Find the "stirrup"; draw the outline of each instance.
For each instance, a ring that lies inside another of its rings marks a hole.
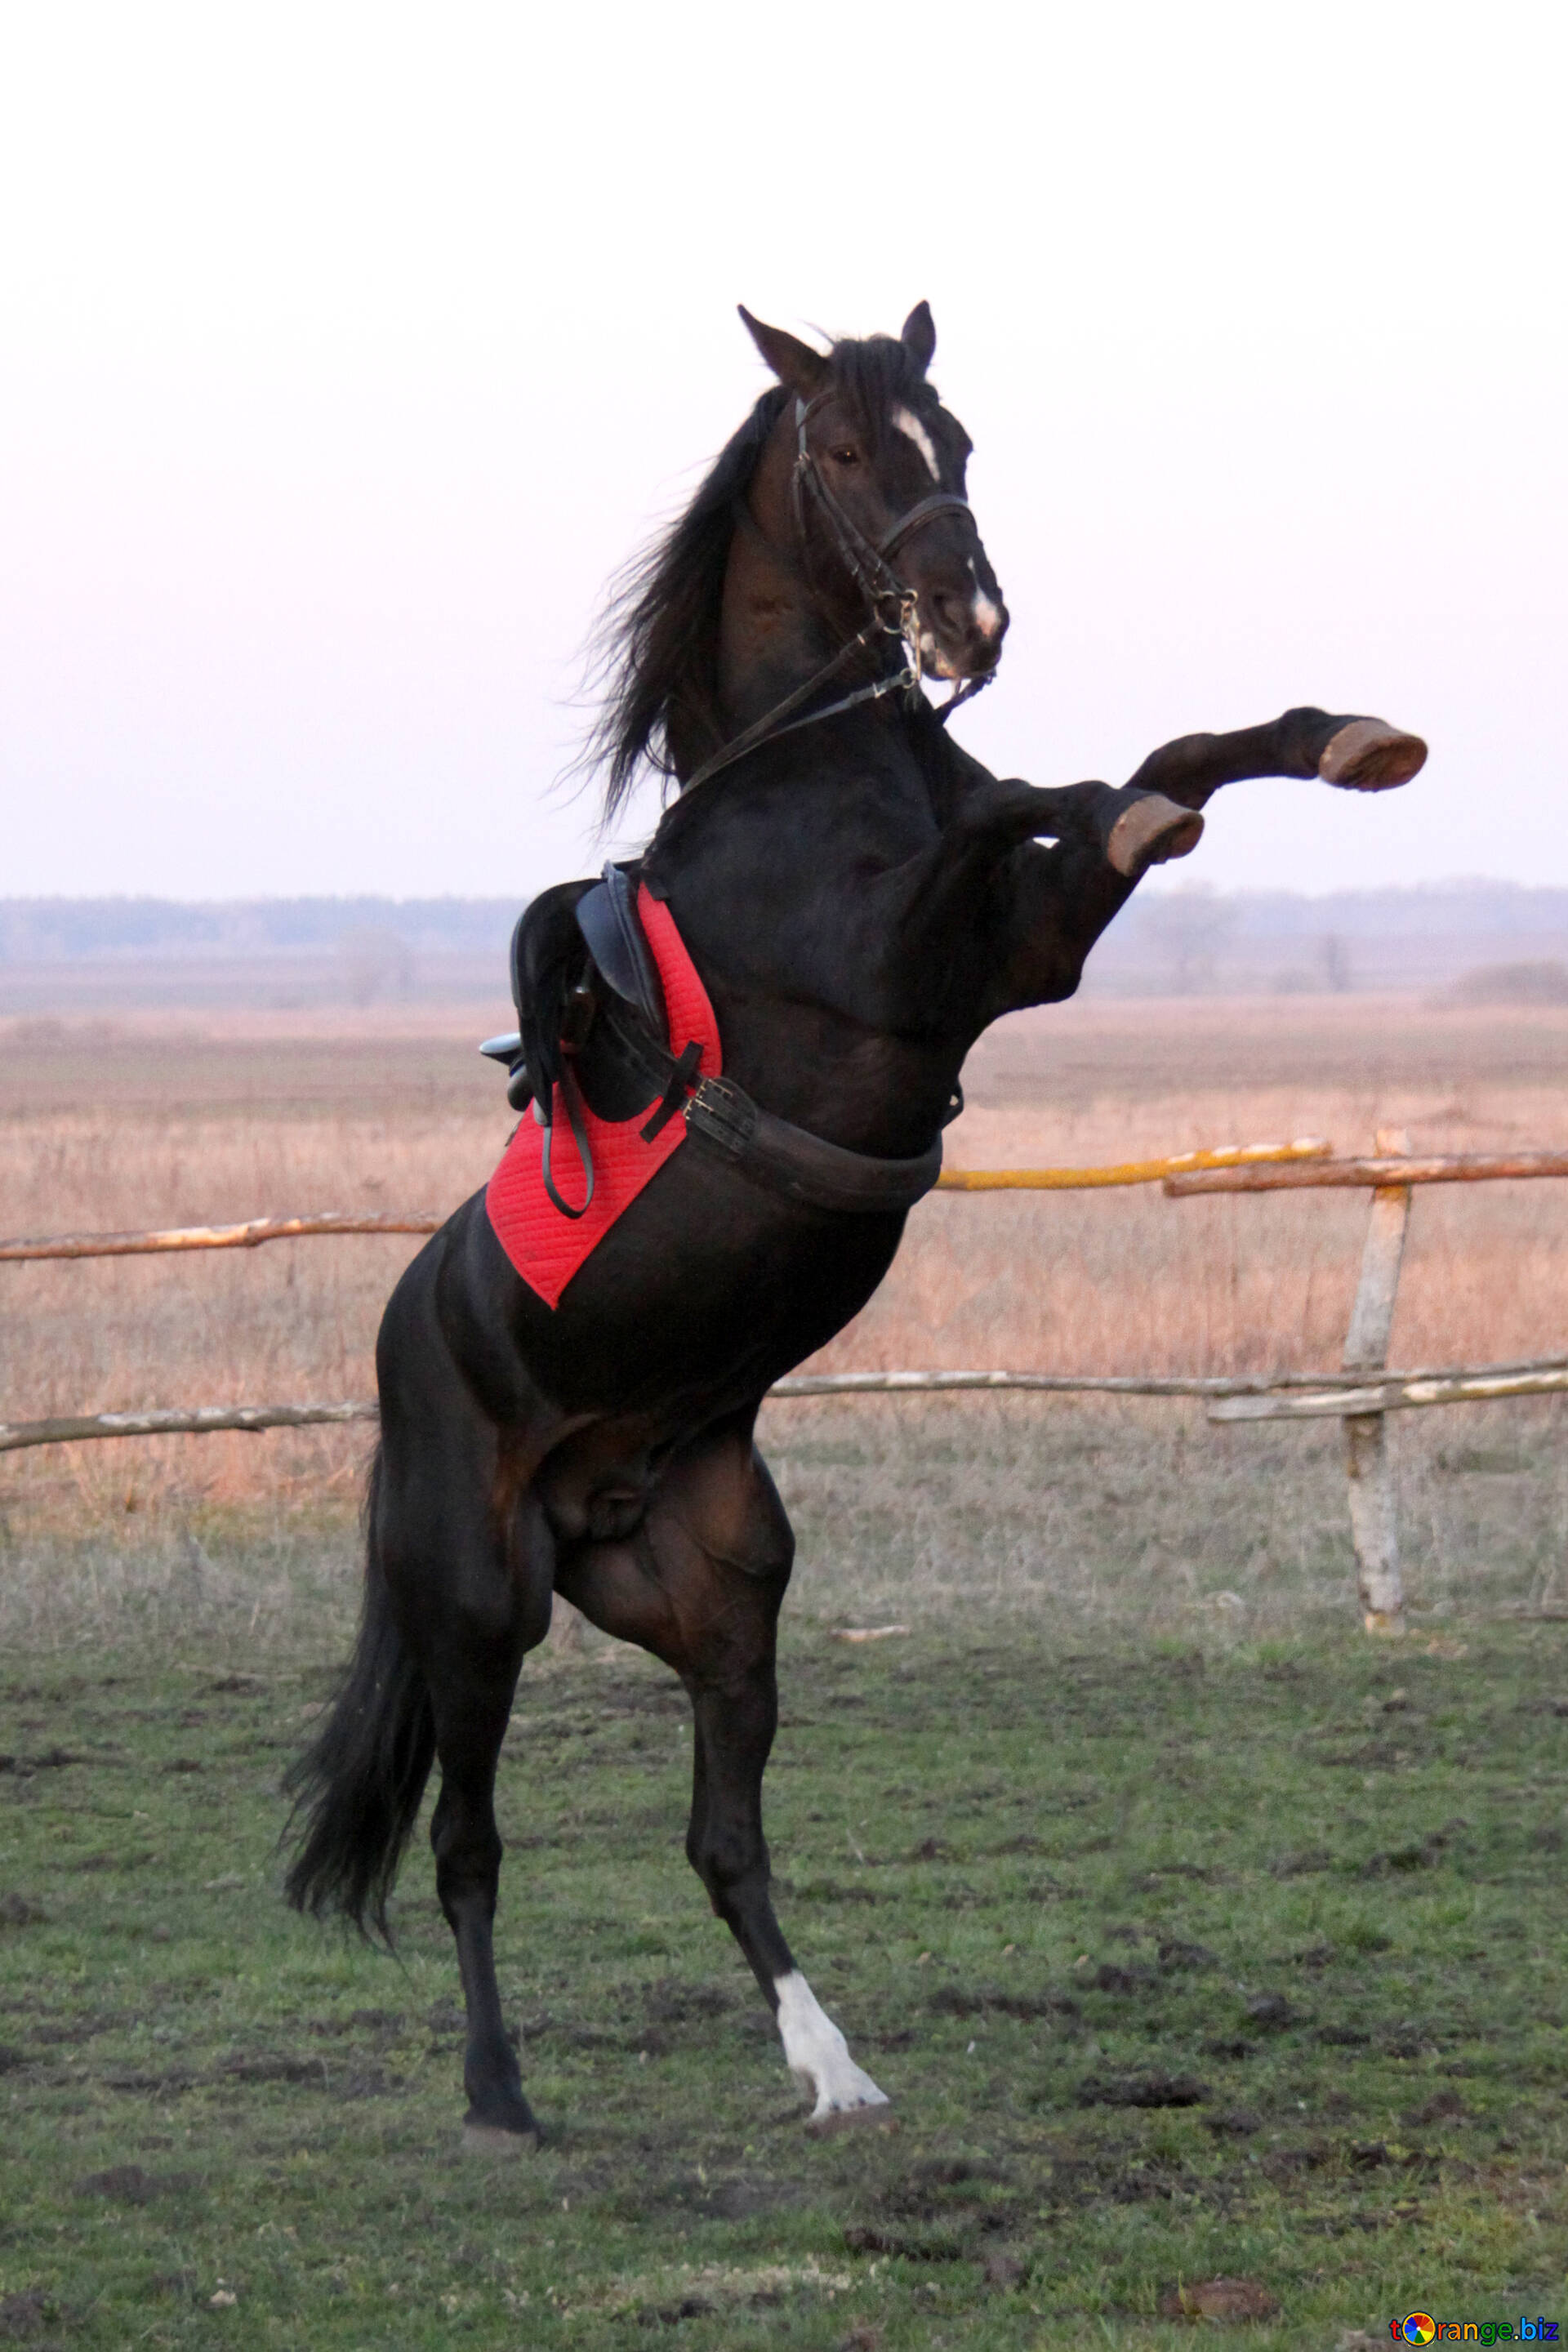
[[[521,1033],[513,1032],[501,1034],[481,1042],[479,1050],[482,1055],[506,1066],[509,1073],[507,1097],[510,1107],[520,1114],[526,1109],[533,1096],[532,1079],[522,1054]]]

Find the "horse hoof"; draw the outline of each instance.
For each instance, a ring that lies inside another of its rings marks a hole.
[[[1184,809],[1157,793],[1141,793],[1118,817],[1108,840],[1106,855],[1113,869],[1128,879],[1136,880],[1152,866],[1188,855],[1196,845],[1204,829],[1204,819],[1198,813]]]
[[[536,2152],[542,2137],[537,2124],[531,2123],[516,2129],[492,2122],[465,2118],[461,2137],[463,2153],[493,2158],[514,2157]]]
[[[1363,717],[1341,727],[1331,739],[1318,763],[1319,778],[1341,788],[1370,792],[1392,789],[1406,782],[1418,772],[1427,757],[1427,746],[1421,738],[1400,730],[1379,719]]]
[[[897,2122],[891,2100],[885,2099],[879,2103],[868,2103],[854,2107],[830,2110],[820,2116],[814,2116],[808,2119],[806,2128],[814,2137],[826,2137],[869,2125],[884,2125],[896,2129]]]

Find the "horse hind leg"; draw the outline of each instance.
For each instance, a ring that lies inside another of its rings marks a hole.
[[[554,1546],[542,1510],[531,1496],[516,1505],[508,1538],[469,1554],[469,1581],[445,1627],[440,1672],[432,1681],[437,1753],[443,1780],[430,1824],[438,1899],[455,1939],[466,2007],[464,2143],[470,2147],[510,2151],[542,2135],[522,2090],[518,2054],[506,2030],[495,1969],[493,1934],[502,1848],[494,1809],[496,1774],[522,1657],[549,1629]]]
[[[495,1969],[493,1933],[502,1849],[494,1810],[496,1772],[522,1658],[549,1630],[555,1546],[542,1510],[530,1493],[501,1496],[495,1434],[460,1391],[422,1418],[417,1444],[389,1442],[382,1490],[384,1555],[409,1648],[420,1662],[428,1695],[441,1785],[430,1824],[438,1899],[455,1940],[466,2009],[464,2141],[469,2147],[512,2151],[539,2137],[539,2128],[522,2090],[519,2058],[506,2030]]]
[[[775,1489],[752,1443],[752,1414],[702,1437],[675,1458],[663,1475],[640,1528],[622,1541],[584,1544],[564,1559],[558,1589],[604,1631],[648,1649],[679,1673],[692,1700],[694,1717],[693,1791],[686,1850],[717,1915],[730,1927],[774,2014],[788,2066],[814,2104],[810,2122],[817,2130],[886,2112],[889,2100],[850,2055],[843,2032],[819,2005],[779,1926],[772,1900],[770,1859],[762,1824],[762,1780],[777,1725],[776,1622],[793,1562],[794,1537]]]
[[[687,1843],[688,1857],[704,1884],[715,1914],[731,1928],[773,2011],[787,2065],[813,2106],[809,2122],[818,2131],[873,2117],[890,2105],[886,2094],[851,2057],[844,2032],[822,2008],[779,1928],[772,1900],[770,1863],[761,1821],[761,1783],[778,1710],[771,1642],[768,1654],[740,1681],[688,1675],[695,1718],[693,1805]]]

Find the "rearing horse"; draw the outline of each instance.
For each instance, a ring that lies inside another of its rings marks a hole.
[[[840,341],[826,355],[742,313],[775,378],[621,602],[600,733],[613,812],[646,762],[679,786],[643,856],[592,913],[587,882],[546,892],[519,928],[526,1076],[547,1141],[567,1114],[583,1179],[583,1104],[620,1133],[668,1131],[664,1160],[550,1301],[515,1268],[480,1193],[459,1208],[398,1281],[377,1341],[382,1438],[369,1484],[363,1620],[338,1700],[293,1778],[304,1826],[288,1891],[296,1906],[379,1927],[433,1761],[441,1767],[430,1836],[467,2001],[468,2136],[512,2147],[537,2130],[504,2024],[491,1948],[501,1848],[493,1809],[494,1777],[523,1657],[544,1638],[557,1591],[607,1633],[644,1646],[680,1675],[695,1717],[689,1857],[757,1977],[817,2124],[886,2105],[798,1969],[773,1911],[760,1790],[776,1724],[775,1624],[793,1562],[793,1533],[752,1434],[769,1385],[836,1334],[869,1297],[895,1256],[910,1202],[933,1181],[965,1054],[997,1016],[1073,993],[1090,949],[1151,863],[1191,850],[1217,785],[1273,773],[1373,791],[1414,775],[1426,746],[1380,721],[1302,709],[1239,734],[1188,736],[1151,755],[1129,783],[1047,790],[993,776],[953,741],[921,677],[972,692],[996,669],[1008,614],[963,491],[970,441],[927,379],[935,331],[921,303],[898,337]],[[663,1011],[628,907],[682,942],[722,1042],[719,1078]]]

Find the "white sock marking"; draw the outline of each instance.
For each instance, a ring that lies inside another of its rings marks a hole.
[[[891,420],[895,426],[911,440],[923,457],[934,482],[940,484],[941,471],[933,443],[926,428],[910,409],[900,404],[893,410]]]
[[[816,2101],[810,2120],[817,2123],[831,2115],[889,2104],[886,2094],[851,2060],[844,2034],[820,2007],[804,1974],[797,1969],[774,1981],[778,2000],[777,2021],[787,2065],[803,2089]]]

